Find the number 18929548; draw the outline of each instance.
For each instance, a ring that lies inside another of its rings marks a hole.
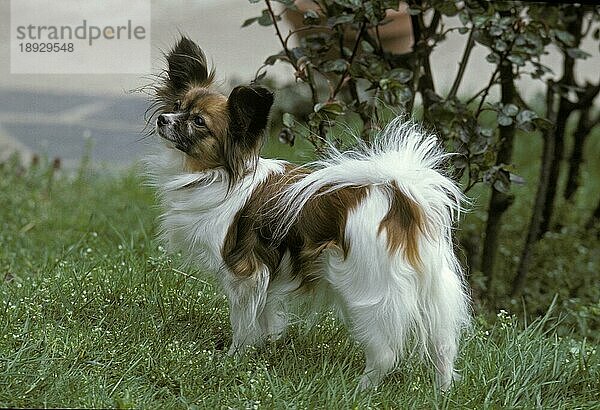
[[[74,43],[45,42],[40,43],[32,42],[25,43],[18,43],[18,51],[26,53],[49,53],[70,52],[74,52]]]

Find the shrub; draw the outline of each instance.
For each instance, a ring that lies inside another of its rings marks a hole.
[[[472,270],[482,272],[479,290],[483,299],[492,300],[501,292],[515,297],[523,294],[529,272],[539,263],[534,257],[536,245],[546,232],[559,229],[552,223],[566,141],[567,124],[570,119],[575,121],[574,141],[563,198],[572,204],[579,185],[584,146],[600,118],[592,103],[600,90],[600,84],[579,84],[575,75],[576,61],[590,57],[580,46],[584,37],[599,38],[600,6],[578,4],[540,4],[520,2],[487,2],[409,1],[407,7],[413,46],[405,52],[391,52],[385,46],[381,35],[393,12],[404,6],[393,0],[315,0],[311,7],[300,9],[294,0],[264,0],[262,14],[243,23],[273,26],[282,47],[281,52],[267,57],[255,81],[263,81],[268,67],[278,62],[293,66],[295,81],[305,85],[308,110],[305,114],[283,112],[280,140],[292,144],[297,137],[306,138],[318,151],[328,144],[345,145],[350,142],[339,131],[339,122],[350,124],[364,140],[369,140],[378,129],[380,117],[391,111],[418,117],[441,137],[450,151],[457,152],[450,165],[455,176],[463,182],[464,191],[489,189],[489,202],[485,224],[474,238],[463,237],[466,250]],[[511,245],[518,262],[511,267],[513,274],[497,281],[496,255],[503,244],[500,239],[503,216],[515,200],[514,184],[524,184],[524,179],[516,173],[513,163],[516,140],[527,135],[542,136],[535,198],[526,211],[529,215],[526,230],[519,228],[524,242],[520,250]],[[436,88],[430,56],[434,48],[443,46],[449,32],[457,32],[467,37],[456,76],[449,91],[443,94]],[[495,68],[472,96],[458,93],[475,45],[486,47],[486,59]],[[532,107],[522,98],[515,84],[520,78],[543,84],[545,107]],[[540,61],[551,47],[558,49],[563,59],[563,71],[560,77]],[[294,13],[302,13],[302,24],[288,33],[282,32],[281,19]],[[591,229],[600,216],[600,203],[586,225]],[[481,247],[478,237],[485,232]]]

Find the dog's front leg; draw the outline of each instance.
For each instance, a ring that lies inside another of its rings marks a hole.
[[[265,334],[259,323],[259,318],[264,309],[269,281],[269,273],[267,268],[262,266],[255,274],[247,278],[233,278],[227,281],[224,285],[229,300],[230,314],[230,320],[233,334],[231,347],[228,352],[229,355],[233,355],[242,354],[248,347],[256,345],[263,342],[265,338]]]

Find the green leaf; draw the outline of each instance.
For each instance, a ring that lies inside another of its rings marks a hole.
[[[437,4],[436,9],[438,11],[444,15],[449,16],[453,16],[457,14],[459,10],[458,9],[455,1],[442,1]]]
[[[330,60],[325,62],[322,66],[322,71],[327,72],[344,73],[346,70],[348,66],[348,62],[346,60],[342,59],[338,59],[334,60]]]
[[[565,44],[569,46],[572,46],[575,42],[575,37],[570,33],[565,31],[559,30],[555,30],[554,33],[557,39],[558,39]]]
[[[520,185],[524,185],[526,181],[524,178],[518,175],[511,173],[509,173],[509,178],[511,183],[519,184]]]
[[[285,127],[292,128],[296,122],[296,120],[293,114],[285,112],[282,117],[282,122]]]
[[[465,33],[469,32],[469,28],[467,27],[460,27],[458,30],[459,33],[462,34],[467,34]]]
[[[495,49],[500,52],[503,52],[507,50],[508,48],[508,46],[506,42],[500,39],[497,39],[494,44]]]
[[[510,117],[502,113],[499,113],[498,116],[498,124],[502,126],[509,126],[513,123],[513,119]]]
[[[507,104],[503,106],[502,111],[503,114],[510,117],[514,117],[519,111],[518,107],[516,105],[512,104]]]
[[[353,11],[361,6],[362,0],[334,0],[334,2],[343,7],[352,9]]]
[[[353,14],[342,14],[334,19],[332,24],[331,25],[335,27],[336,26],[341,24],[345,24],[350,23],[354,21],[355,15]]]
[[[403,68],[395,68],[388,73],[388,77],[397,81],[403,84],[410,82],[413,77],[413,72],[410,70]]]
[[[318,13],[314,10],[313,9],[309,9],[304,12],[303,16],[303,20],[304,24],[309,25],[318,24],[320,21],[320,17]]]
[[[258,17],[252,17],[254,18],[250,18],[244,21],[241,27],[246,27],[252,24],[258,20],[260,18]]]
[[[531,121],[534,119],[538,118],[538,114],[530,110],[524,110],[520,112],[519,112],[516,118],[517,123],[520,124],[526,123]]]
[[[494,189],[495,189],[500,192],[506,194],[510,193],[510,177],[508,172],[504,170],[500,170],[496,173],[496,177],[495,180],[493,184]]]
[[[489,30],[489,34],[494,37],[497,37],[501,36],[504,32],[504,31],[501,26],[493,25]]]
[[[500,57],[497,53],[493,52],[486,56],[486,60],[491,63],[494,64],[499,64],[500,62]]]
[[[522,66],[525,64],[525,60],[524,59],[521,55],[516,54],[512,54],[508,56],[507,59],[518,66]]]
[[[473,23],[475,27],[482,27],[488,20],[488,16],[482,15],[475,15],[473,19]]]
[[[361,47],[364,52],[369,53],[373,53],[375,50],[368,41],[362,40],[361,43]]]
[[[485,127],[481,127],[478,129],[480,134],[481,135],[488,138],[492,137],[494,133],[494,130],[491,128]]]
[[[592,56],[590,54],[578,48],[568,48],[566,51],[569,56],[574,59],[585,59]]]
[[[269,26],[273,24],[273,21],[271,16],[268,10],[266,9],[262,11],[262,15],[257,19],[258,23],[262,26]],[[276,16],[277,21],[281,20],[281,16]]]
[[[314,106],[314,113],[322,112],[336,115],[340,115],[344,113],[345,109],[344,104],[340,101],[331,101],[327,102],[319,103]]]

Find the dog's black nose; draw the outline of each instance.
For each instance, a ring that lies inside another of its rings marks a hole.
[[[164,115],[162,114],[158,116],[157,121],[158,126],[163,126],[168,124],[169,123],[168,118]]]

